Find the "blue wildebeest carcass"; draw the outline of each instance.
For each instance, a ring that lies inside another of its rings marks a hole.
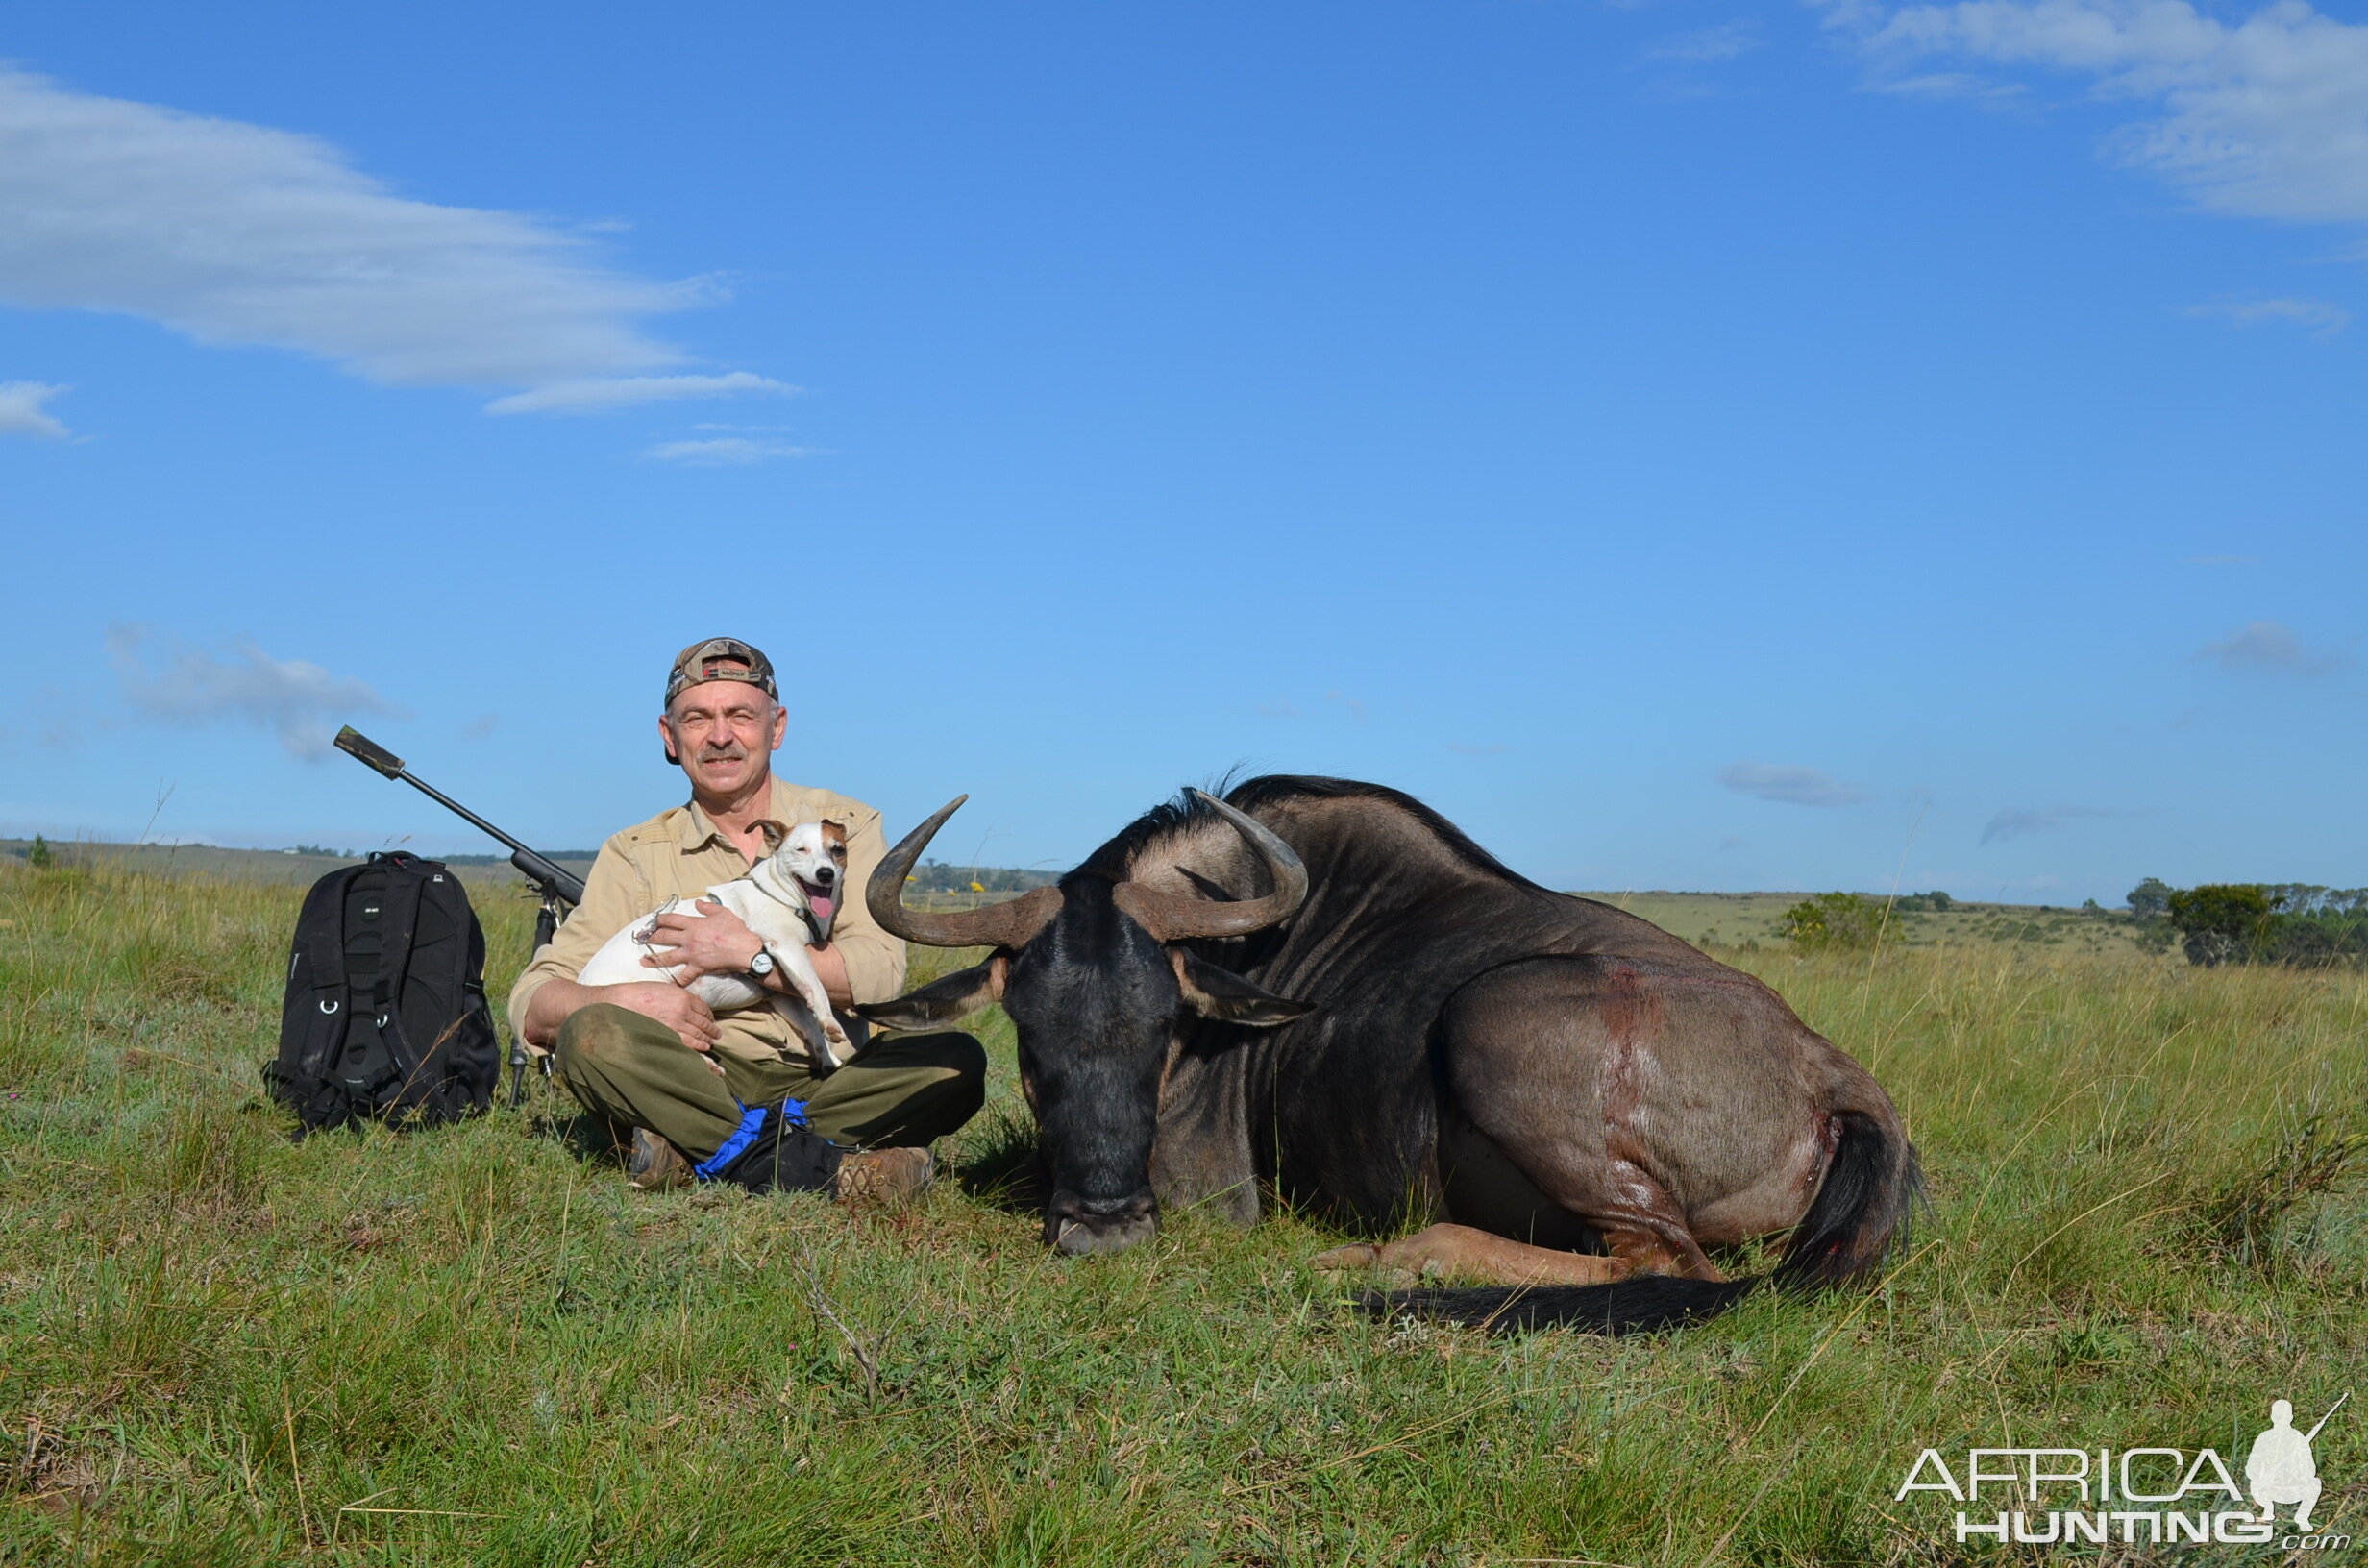
[[[1327,1254],[1318,1264],[1492,1281],[1480,1288],[1427,1287],[1384,1298],[1395,1307],[1500,1327],[1560,1322],[1608,1332],[1659,1329],[1719,1310],[1765,1280],[1727,1280],[1704,1250],[1789,1232],[1774,1284],[1813,1287],[1865,1276],[1902,1236],[1918,1188],[1917,1164],[1893,1103],[1862,1066],[1808,1028],[1771,989],[1636,917],[1525,881],[1417,799],[1379,785],[1279,774],[1243,782],[1222,801],[1195,790],[1142,816],[1054,885],[975,911],[925,912],[903,905],[902,883],[959,798],[922,824],[883,860],[867,892],[881,926],[920,944],[990,948],[983,962],[862,1013],[886,1026],[929,1027],[999,999],[1017,1025],[1020,1067],[1049,1177],[1045,1239],[1066,1253],[1117,1252],[1154,1233],[1161,1208],[1198,1204],[1246,1224],[1258,1218],[1262,1188],[1374,1235],[1437,1220],[1418,1236]]]

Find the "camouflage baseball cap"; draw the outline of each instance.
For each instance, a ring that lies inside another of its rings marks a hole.
[[[728,638],[711,638],[687,647],[678,655],[671,668],[665,691],[664,705],[670,707],[675,697],[689,686],[711,681],[739,681],[757,686],[777,701],[778,696],[772,665],[762,652],[744,641]]]

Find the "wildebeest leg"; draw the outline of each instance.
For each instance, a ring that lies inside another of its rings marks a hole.
[[[1501,1285],[1588,1285],[1609,1283],[1632,1273],[1633,1265],[1618,1258],[1582,1254],[1531,1245],[1468,1226],[1443,1222],[1406,1238],[1380,1245],[1359,1243],[1331,1250],[1311,1261],[1314,1267],[1326,1270],[1381,1269],[1414,1279],[1452,1279]]]
[[[1498,1145],[1476,1128],[1449,1094],[1441,1108],[1438,1132],[1439,1164],[1444,1218],[1518,1241],[1557,1251],[1602,1254],[1605,1250],[1601,1234],[1542,1191]]]

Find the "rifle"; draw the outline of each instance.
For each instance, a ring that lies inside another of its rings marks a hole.
[[[403,760],[346,725],[335,735],[334,746],[387,778],[407,783],[511,850],[510,864],[534,887],[541,900],[535,938],[536,948],[548,944],[569,910],[584,898],[583,881],[407,772]],[[521,1106],[527,1054],[522,1042],[513,1033],[508,1060],[511,1070],[510,1109]]]

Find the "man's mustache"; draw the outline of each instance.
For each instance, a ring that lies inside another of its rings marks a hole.
[[[742,760],[748,755],[746,747],[735,742],[722,746],[709,745],[702,747],[700,754],[702,760]]]

